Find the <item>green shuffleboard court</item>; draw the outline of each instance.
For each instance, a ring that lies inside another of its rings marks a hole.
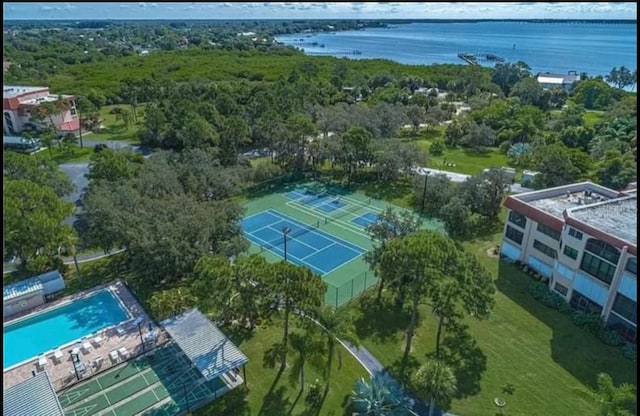
[[[331,185],[310,182],[286,186],[273,193],[250,200],[246,205],[247,213],[241,224],[245,236],[251,243],[250,252],[263,254],[269,261],[281,261],[285,255],[285,234],[287,261],[307,267],[321,276],[328,286],[324,302],[337,307],[346,303],[377,282],[375,277],[364,260],[364,254],[372,248],[373,243],[366,231],[366,227],[376,222],[379,214],[390,208],[397,212],[408,212],[416,214],[403,208]],[[433,220],[423,220],[423,229],[444,230],[441,222]]]
[[[122,416],[132,416],[146,410],[145,414],[168,416],[179,414],[205,400],[211,400],[216,397],[216,392],[227,385],[219,377],[207,382],[176,345],[170,344],[155,350],[153,354],[138,358],[79,384],[62,393],[58,397],[66,416],[88,416],[93,415]]]

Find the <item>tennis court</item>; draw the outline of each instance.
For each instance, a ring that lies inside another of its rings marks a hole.
[[[128,362],[124,365],[92,378],[86,382],[81,383],[58,395],[66,416],[106,415],[111,416],[132,416],[149,409],[148,414],[163,416],[174,415],[184,411],[204,399],[216,397],[217,391],[227,385],[220,377],[207,382],[175,343],[155,349],[154,353]]]
[[[345,188],[339,185],[314,181],[308,181],[257,191],[257,196],[246,203],[247,216],[242,223],[245,236],[251,243],[249,253],[259,253],[270,261],[280,261],[284,256],[284,241],[282,227],[290,227],[287,242],[287,258],[292,263],[306,266],[320,275],[327,285],[325,303],[337,307],[343,305],[376,283],[377,279],[362,255],[373,248],[374,242],[365,228],[375,223],[384,211],[390,208],[397,212],[418,216],[411,211]],[[423,229],[444,230],[443,224],[437,220],[423,219]]]
[[[311,224],[305,224],[276,210],[270,209],[245,218],[242,222],[242,226],[244,233],[248,239],[261,246],[262,250],[268,250],[283,258],[285,257],[285,235],[282,230],[289,230],[286,236],[286,253],[287,259],[296,264],[306,266],[322,276],[333,271],[363,254],[365,249],[319,229],[320,224],[319,220]]]

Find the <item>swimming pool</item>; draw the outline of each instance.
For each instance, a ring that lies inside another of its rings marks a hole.
[[[86,298],[75,300],[69,303],[10,324],[3,327],[3,342],[4,346],[3,361],[3,370],[25,361],[31,359],[41,354],[63,346],[102,329],[129,319],[129,315],[110,290],[102,290]]]

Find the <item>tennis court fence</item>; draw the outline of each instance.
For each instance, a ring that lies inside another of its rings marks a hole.
[[[339,286],[336,286],[328,282],[327,283],[328,289],[325,298],[325,303],[337,308],[347,303],[356,298],[368,289],[376,285],[379,279],[371,271],[367,271],[353,276],[350,280]]]

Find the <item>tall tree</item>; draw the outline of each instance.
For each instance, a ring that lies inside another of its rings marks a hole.
[[[281,371],[285,369],[288,348],[289,326],[290,314],[296,310],[305,314],[318,309],[322,303],[326,292],[326,286],[321,277],[315,274],[305,267],[294,265],[284,261],[274,264],[272,272],[268,274],[265,283],[268,289],[272,294],[274,302],[283,313],[283,338],[280,346],[281,350]]]
[[[74,233],[72,227],[61,222],[73,214],[74,204],[62,200],[49,188],[41,186],[28,180],[5,180],[3,190],[3,235],[7,254],[16,256],[20,261],[21,268],[27,270],[30,262],[39,257],[49,259],[58,255],[58,250],[63,244],[67,236]]]
[[[64,173],[54,161],[41,158],[35,158],[31,156],[13,152],[3,152],[3,164],[4,178],[12,180],[28,180],[44,187],[52,189],[58,197],[61,197],[70,194],[75,188],[68,175]]]
[[[458,388],[456,378],[451,368],[441,361],[433,360],[429,360],[418,369],[413,382],[414,387],[417,394],[421,399],[429,401],[429,416],[433,416],[436,404],[442,409],[448,404]]]
[[[378,243],[369,252],[365,253],[365,261],[369,264],[370,268],[377,272],[376,268],[379,263],[381,255],[384,251],[387,243],[393,239],[405,236],[419,230],[422,225],[422,219],[406,211],[398,213],[391,208],[388,208],[379,215],[374,223],[366,227],[366,231],[374,242]],[[385,282],[380,275],[377,292],[377,302],[379,303]]]
[[[358,347],[359,343],[355,335],[355,329],[352,316],[347,308],[337,309],[330,306],[324,306],[311,315],[319,325],[325,336],[325,348],[328,358],[325,375],[326,379],[325,392],[328,391],[333,363],[333,358],[337,350],[340,364],[342,362],[340,352],[337,348],[338,342],[341,340],[347,341]]]
[[[411,317],[407,326],[403,362],[407,362],[411,348],[413,338],[418,322],[418,307],[422,300],[426,298],[435,282],[441,280],[441,276],[446,267],[447,260],[451,262],[457,251],[451,240],[439,233],[429,230],[423,230],[389,241],[379,259],[378,266],[381,278],[393,283],[392,287],[396,288],[402,295],[403,300],[405,292],[410,299]]]

